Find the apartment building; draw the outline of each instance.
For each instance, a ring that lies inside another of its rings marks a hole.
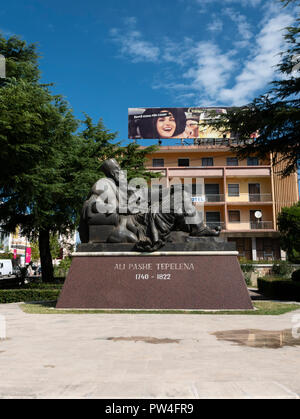
[[[19,226],[14,233],[7,234],[0,229],[0,253],[6,252],[10,252],[14,254],[15,259],[17,263],[21,265],[25,265],[25,257],[26,249],[30,248],[31,246],[30,242],[21,234]]]
[[[273,166],[271,155],[263,161],[254,156],[243,160],[238,160],[230,147],[237,144],[236,139],[226,138],[197,138],[193,144],[160,145],[158,150],[148,155],[146,165],[149,170],[160,172],[168,184],[176,179],[183,183],[183,179],[190,178],[194,186],[197,178],[202,178],[204,182],[204,203],[199,204],[195,198],[195,206],[204,205],[204,220],[210,227],[221,226],[221,235],[236,243],[239,256],[251,260],[276,260],[285,258],[284,252],[280,249],[279,234],[276,219],[282,207],[294,205],[299,199],[297,172],[282,180],[279,174],[281,166]]]

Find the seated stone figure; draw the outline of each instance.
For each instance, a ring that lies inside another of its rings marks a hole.
[[[168,241],[172,241],[171,232],[178,231],[187,233],[191,236],[198,237],[219,236],[220,229],[213,230],[206,226],[201,220],[200,214],[195,207],[192,202],[190,194],[180,188],[179,190],[175,187],[164,188],[160,198],[151,202],[148,213],[136,215],[139,224],[143,226],[145,239],[138,242],[135,249],[142,251],[153,251],[158,249],[164,245]],[[177,235],[177,241],[179,236]]]
[[[107,176],[103,178],[100,178],[93,186],[87,199],[84,203],[80,219],[79,230],[80,238],[82,243],[88,243],[90,239],[89,234],[90,225],[111,226],[105,232],[107,236],[106,241],[110,243],[137,243],[141,237],[141,231],[136,228],[134,218],[129,214],[124,214],[120,213],[120,197],[125,203],[127,200],[127,190],[122,188],[124,177],[124,173],[115,159],[109,159],[104,162],[101,167],[102,172]],[[102,205],[106,205],[105,212],[99,211]],[[111,209],[109,204],[111,202]]]
[[[83,207],[79,228],[80,238],[83,243],[89,242],[89,226],[94,225],[109,226],[106,242],[111,243],[136,243],[135,250],[144,251],[154,251],[163,246],[165,242],[169,240],[172,231],[183,231],[192,236],[219,236],[219,229],[211,230],[201,220],[200,215],[191,201],[191,196],[184,191],[177,192],[174,188],[164,188],[164,195],[149,203],[147,212],[129,213],[121,213],[120,206],[128,201],[128,195],[127,184],[123,182],[124,174],[115,159],[109,159],[102,164],[101,169],[106,176],[95,183],[88,198]],[[170,200],[164,198],[169,194]],[[105,212],[101,210],[105,207]]]

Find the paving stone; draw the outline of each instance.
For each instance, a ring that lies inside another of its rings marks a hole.
[[[279,331],[292,328],[292,315],[300,314],[300,310],[279,316],[219,315],[97,314],[53,314],[49,315],[25,314],[17,304],[1,304],[0,314],[6,316],[8,340],[0,340],[0,398],[183,398],[300,398],[300,378],[298,373],[300,369],[299,346],[291,347],[284,346],[278,349],[248,347],[224,340],[219,340],[213,333],[223,331],[258,329],[266,331]],[[107,340],[111,338],[126,338],[127,340]],[[169,343],[168,339],[178,340],[178,343]]]

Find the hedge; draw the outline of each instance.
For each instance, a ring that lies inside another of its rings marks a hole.
[[[57,300],[58,297],[61,291],[60,289],[10,289],[6,290],[0,290],[0,304],[7,303],[21,302],[46,301]]]
[[[50,289],[61,290],[63,286],[63,284],[51,283],[27,283],[29,284],[25,284],[20,288],[23,289],[39,289],[43,290],[46,289]]]
[[[42,289],[40,290],[49,289],[56,289],[60,290],[63,286],[63,282],[59,283],[50,283],[34,282],[30,282],[26,284],[22,285],[20,285],[20,280],[14,279],[15,278],[9,279],[10,278],[3,280],[0,281],[0,289],[11,290],[33,289]]]
[[[300,280],[300,269],[297,270],[293,272],[291,277],[292,281],[296,281],[299,282]]]
[[[296,301],[300,301],[300,282],[296,282],[291,280],[286,280],[270,278],[258,278],[257,282],[258,286],[258,289],[260,293],[267,297],[279,299],[284,300]]]

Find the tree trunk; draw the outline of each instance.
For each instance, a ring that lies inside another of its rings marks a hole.
[[[41,263],[42,274],[42,278],[43,282],[51,282],[53,279],[53,269],[52,258],[50,248],[50,231],[48,230],[40,230],[39,233],[39,248]]]

